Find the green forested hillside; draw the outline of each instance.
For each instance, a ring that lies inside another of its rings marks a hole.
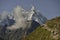
[[[33,32],[26,36],[25,40],[60,40],[60,17],[55,17],[57,18],[54,18],[50,20],[47,21],[44,25],[40,26],[37,28],[35,28],[37,29],[33,31]]]

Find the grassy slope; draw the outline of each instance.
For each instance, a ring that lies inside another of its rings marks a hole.
[[[57,18],[53,18],[53,19],[48,21],[46,24],[49,28],[54,29],[55,27],[58,31],[60,36],[60,17],[55,17]]]
[[[47,39],[51,40],[50,36],[50,32],[40,27],[38,28],[25,38],[27,39],[25,40],[47,40]]]
[[[51,32],[47,30],[42,28],[43,27],[38,27],[37,29],[32,32],[32,33],[27,36],[25,40],[54,40],[56,39],[54,39],[50,36],[51,34]],[[57,30],[58,28],[58,33],[60,37],[60,17],[55,17],[57,18],[54,18],[46,22],[47,27],[51,28],[52,29],[56,28]],[[58,39],[57,40],[60,40],[60,38]]]

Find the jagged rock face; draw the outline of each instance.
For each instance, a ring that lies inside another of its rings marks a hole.
[[[22,38],[22,34],[23,36],[25,32],[31,33],[29,32],[31,32],[35,29],[36,29],[37,26],[44,24],[47,20],[44,16],[39,13],[41,12],[37,12],[33,6],[32,9],[28,11],[27,11],[22,8],[18,6],[19,7],[17,7],[13,10],[12,19],[10,15],[9,17],[8,15],[4,17],[6,18],[3,18],[4,20],[0,22],[0,27],[2,25],[3,26],[2,24],[4,24],[4,27],[2,27],[1,31],[2,29],[2,33],[3,37],[5,40],[20,40]],[[6,24],[6,22],[7,22],[7,23]]]
[[[27,34],[31,33],[31,32],[37,28],[37,27],[41,25],[37,22],[33,20],[32,19],[31,27],[28,29]]]
[[[34,11],[34,13],[32,17],[32,21],[33,20],[37,22],[41,25],[45,23],[47,20],[47,18],[43,16],[40,12]]]

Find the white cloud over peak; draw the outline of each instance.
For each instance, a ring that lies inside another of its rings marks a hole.
[[[7,27],[7,29],[11,29],[12,30],[22,28],[24,28],[22,29],[26,28],[27,25],[26,20],[27,16],[26,9],[25,11],[22,7],[18,6],[14,8],[13,13],[14,19],[16,23],[10,27]]]

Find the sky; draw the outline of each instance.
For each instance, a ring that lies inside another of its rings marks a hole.
[[[60,0],[0,0],[0,13],[3,13],[1,12],[6,11],[11,12],[13,9],[14,8],[17,6],[20,6],[26,10],[27,10],[31,9],[32,5],[35,6],[36,10],[39,10],[41,14],[48,18],[49,19],[59,16],[60,16]]]

